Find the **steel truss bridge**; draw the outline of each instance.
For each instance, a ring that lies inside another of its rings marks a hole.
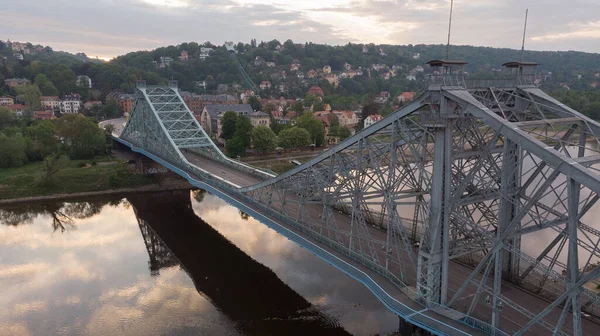
[[[535,63],[512,62],[505,65],[514,75],[504,80],[466,82],[461,76],[463,61],[431,61],[430,88],[406,106],[300,166],[279,175],[228,159],[212,142],[181,99],[175,82],[163,87],[138,84],[135,106],[127,123],[115,122],[114,138],[173,170],[192,184],[216,194],[307,249],[368,287],[388,308],[405,320],[438,335],[596,335],[600,301],[596,290],[600,267],[595,267],[600,258],[600,231],[594,227],[593,214],[597,213],[600,188],[600,124],[567,107],[531,84]]]

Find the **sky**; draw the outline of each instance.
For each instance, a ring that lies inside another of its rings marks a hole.
[[[3,15],[0,21],[0,39],[49,45],[55,49],[71,52],[84,52],[88,55],[106,59],[137,50],[151,50],[159,47],[194,41],[201,43],[208,41],[221,46],[225,41],[249,43],[250,39],[269,41],[273,39],[341,45],[348,43],[405,44],[446,44],[450,0],[174,0],[0,0]],[[455,0],[454,5],[451,44],[520,48],[525,10],[529,8],[526,49],[535,50],[575,50],[600,53],[600,0]]]

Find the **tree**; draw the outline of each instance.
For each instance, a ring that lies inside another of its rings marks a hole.
[[[361,113],[361,119],[358,124],[357,127],[358,131],[364,127],[364,121],[367,117],[371,115],[378,114],[379,109],[378,105],[371,100],[368,103],[363,105]],[[367,99],[371,99],[370,97]]]
[[[121,115],[118,104],[115,99],[107,99],[105,104],[102,108],[102,114],[104,118],[109,119],[117,118],[121,116]]]
[[[0,131],[1,131],[8,127],[13,126],[18,122],[17,115],[12,111],[7,108],[3,107],[0,107]]]
[[[339,119],[337,115],[333,113],[330,113],[328,116],[329,124],[330,122],[330,127],[335,127],[340,125]]]
[[[325,104],[321,101],[315,100],[314,104],[313,105],[313,111],[317,112],[318,111],[323,111],[325,110],[324,105]]]
[[[244,156],[246,152],[246,147],[244,142],[240,137],[236,136],[234,136],[234,137],[226,141],[226,148],[227,154],[231,157]]]
[[[235,111],[228,111],[223,114],[221,121],[221,126],[222,124],[221,133],[221,138],[227,140],[233,138],[235,134],[236,130],[236,126],[238,115]]]
[[[297,127],[293,127],[291,128],[285,129],[280,132],[278,142],[280,147],[289,149],[294,148],[302,148],[310,146],[312,142],[310,133],[306,129]]]
[[[339,136],[341,140],[343,140],[351,136],[351,130],[346,126],[339,126],[338,135]]]
[[[234,135],[243,143],[245,149],[250,147],[252,134],[253,126],[249,118],[242,115],[238,115],[236,122],[236,127]]]
[[[268,103],[263,106],[263,111],[271,116],[273,111],[274,111],[278,108],[277,107],[275,104],[271,103]]]
[[[59,170],[65,167],[68,163],[68,159],[64,155],[60,154],[51,154],[44,159],[44,164],[43,169],[44,173],[42,182],[45,184],[49,184],[53,182],[54,177]]]
[[[276,146],[276,136],[274,132],[270,128],[266,126],[257,126],[252,133],[252,140],[254,148],[262,152],[269,151],[273,151]]]
[[[298,116],[302,115],[304,111],[304,107],[302,101],[297,100],[299,101],[294,102],[293,106],[292,104],[292,109]]]
[[[112,124],[106,124],[104,127],[104,131],[108,134],[110,135],[115,130],[115,126]]]
[[[0,168],[19,167],[25,163],[26,160],[25,147],[26,149],[25,140],[22,136],[18,134],[10,137],[0,133]]]
[[[55,85],[47,78],[45,74],[40,73],[36,75],[34,82],[39,88],[43,96],[58,96],[59,92]]]
[[[254,112],[255,111],[261,111],[262,107],[260,102],[258,98],[255,96],[250,96],[248,99],[248,104],[250,104]]]
[[[63,138],[65,147],[71,158],[88,159],[104,152],[106,148],[106,138],[104,132],[91,120],[80,114],[70,114],[59,118],[56,122],[56,132],[58,136]]]
[[[41,94],[40,90],[37,85],[27,85],[25,86],[21,86],[14,88],[18,93],[24,96],[24,100],[27,107],[32,110],[37,110],[41,108]]]
[[[305,113],[298,119],[297,126],[305,129],[309,132],[316,146],[322,146],[324,142],[325,134],[323,123],[319,120],[314,117],[312,113]]]
[[[25,129],[25,133],[27,146],[27,157],[32,161],[38,161],[51,154],[51,153],[58,152],[58,141],[56,137],[55,128],[54,124],[50,121],[44,120],[34,125],[30,126]]]

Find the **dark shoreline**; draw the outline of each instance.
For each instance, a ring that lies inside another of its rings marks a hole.
[[[0,206],[9,205],[16,205],[24,203],[51,201],[61,201],[76,200],[77,198],[95,196],[123,194],[124,195],[133,193],[163,191],[174,190],[197,189],[192,186],[186,181],[182,181],[174,184],[173,182],[162,185],[154,184],[133,188],[107,189],[107,190],[61,194],[47,195],[8,199],[0,199]]]

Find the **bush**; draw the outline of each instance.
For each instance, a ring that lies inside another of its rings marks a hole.
[[[97,164],[97,162],[96,161],[92,161],[91,164],[92,166],[96,166]]]
[[[80,168],[86,167],[86,163],[82,162],[81,162],[77,164],[77,167]]]
[[[120,182],[118,181],[120,180],[118,176],[115,174],[108,176],[107,182],[110,187],[114,188],[118,186]]]

